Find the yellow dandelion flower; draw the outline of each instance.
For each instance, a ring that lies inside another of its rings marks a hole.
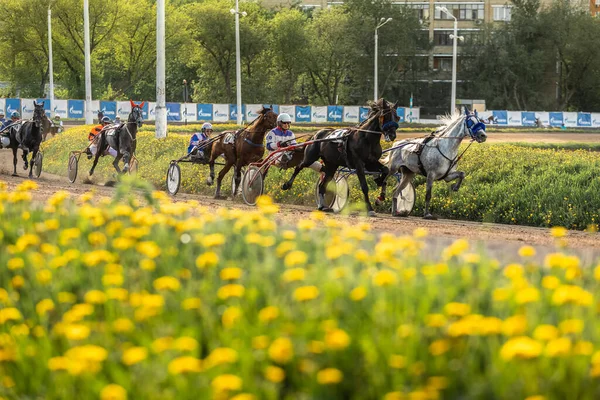
[[[547,289],[555,289],[560,286],[561,282],[560,282],[559,278],[558,278],[554,276],[545,276],[542,280],[542,286]]]
[[[507,318],[502,324],[502,330],[503,334],[507,336],[511,336],[522,335],[526,331],[527,327],[527,320],[525,316],[521,315],[511,317]]]
[[[199,309],[201,307],[202,303],[201,299],[199,298],[188,298],[184,300],[183,300],[181,304],[181,307],[185,310]]]
[[[380,287],[384,287],[394,285],[397,281],[397,277],[396,273],[390,270],[385,269],[377,272],[373,277],[373,284]]]
[[[367,291],[365,287],[361,286],[354,288],[350,293],[350,298],[354,301],[360,301],[364,299],[367,295]]]
[[[327,369],[320,370],[317,374],[317,382],[322,385],[337,384],[343,380],[343,373],[339,369],[333,368],[325,368]]]
[[[559,329],[552,325],[544,324],[536,327],[533,333],[533,337],[537,340],[542,341],[546,341],[554,339],[559,336]]]
[[[188,356],[184,356],[173,359],[168,365],[168,369],[169,373],[173,375],[177,375],[189,373],[197,373],[202,371],[202,365],[201,360],[194,357]]]
[[[151,241],[143,241],[145,242],[140,242],[136,247],[137,252],[141,253],[142,254],[146,257],[150,259],[153,259],[157,257],[161,254],[161,249],[159,245]]]
[[[443,354],[447,352],[450,348],[450,341],[446,339],[440,339],[433,341],[429,346],[429,352],[434,356],[438,356]]]
[[[91,290],[86,293],[84,297],[84,301],[89,304],[101,304],[105,303],[107,299],[105,293],[99,290]]]
[[[550,229],[550,233],[552,237],[557,238],[561,238],[566,236],[568,231],[567,230],[567,229],[563,227],[558,226]]]
[[[280,314],[279,308],[274,306],[269,306],[264,308],[259,311],[258,317],[261,322],[267,323],[277,318]]]
[[[288,282],[301,281],[305,279],[306,271],[305,269],[301,268],[290,268],[292,269],[285,270],[282,275],[282,277],[283,281]]]
[[[426,315],[425,320],[427,326],[437,328],[445,326],[447,322],[447,318],[442,314],[430,314]]]
[[[223,280],[233,280],[240,279],[243,273],[242,269],[235,267],[226,267],[228,268],[223,268],[220,272],[220,278]]]
[[[156,290],[163,290],[178,291],[181,285],[178,279],[170,276],[164,276],[154,280],[153,285]]]
[[[388,362],[389,367],[397,369],[401,369],[405,367],[406,367],[407,363],[406,357],[405,357],[401,355],[392,354],[389,359]]]
[[[219,256],[215,253],[210,251],[202,254],[196,258],[196,265],[198,269],[204,269],[212,267],[214,267],[218,264],[219,260]]]
[[[148,355],[148,350],[144,347],[131,347],[124,351],[122,357],[122,361],[125,365],[130,366],[138,363],[146,359]]]
[[[181,351],[193,351],[197,349],[198,348],[198,344],[197,340],[191,337],[184,336],[178,338],[173,342],[172,347],[174,349]]]
[[[121,386],[116,384],[109,384],[103,388],[100,394],[100,400],[127,400],[127,393],[125,389]]]
[[[234,349],[228,348],[215,348],[204,361],[206,368],[211,368],[219,365],[235,363],[238,359],[238,353]]]
[[[464,316],[470,313],[471,309],[470,305],[462,303],[454,302],[452,302],[445,305],[444,309],[447,315],[452,316],[460,316],[458,317]]]
[[[231,297],[242,297],[245,292],[244,286],[237,284],[229,284],[224,286],[220,287],[217,293],[217,297],[223,300],[225,300]]]
[[[564,334],[578,334],[582,332],[584,328],[584,321],[580,319],[569,319],[563,321],[559,323],[559,327],[560,331]]]
[[[540,296],[539,290],[534,287],[527,287],[522,289],[517,292],[515,296],[515,300],[517,304],[525,304],[535,302],[539,300]]]
[[[570,354],[572,347],[572,343],[570,339],[565,337],[560,337],[562,338],[552,339],[546,344],[545,353],[548,357],[553,357],[566,356]]]
[[[261,335],[252,338],[252,346],[254,349],[261,350],[266,348],[269,346],[270,340],[267,336],[263,335]]]
[[[343,330],[339,329],[335,329],[327,332],[325,336],[325,343],[329,349],[336,350],[342,350],[349,346],[351,339],[349,335]]]
[[[308,257],[306,253],[302,251],[296,250],[289,252],[285,257],[284,262],[285,266],[289,268],[297,266],[301,266],[305,265],[308,259]]]
[[[282,337],[277,339],[272,342],[268,349],[268,354],[270,359],[280,364],[286,364],[293,358],[294,354],[292,343],[289,338]]]
[[[235,375],[229,374],[224,374],[216,377],[212,380],[211,385],[213,389],[217,392],[221,392],[241,390],[243,382],[241,378]]]
[[[54,310],[55,306],[54,302],[50,299],[44,299],[37,303],[36,307],[36,311],[38,315],[43,316],[48,312]]]
[[[523,246],[519,249],[518,253],[521,257],[525,257],[527,258],[532,257],[536,255],[536,249],[531,246]]]
[[[126,318],[118,318],[112,322],[112,326],[114,331],[118,333],[124,333],[133,331],[135,327],[132,321]]]
[[[226,240],[225,236],[223,234],[219,233],[216,233],[212,234],[206,235],[202,238],[201,242],[204,247],[208,248],[220,246],[224,244]]]
[[[142,270],[151,271],[155,270],[156,266],[156,265],[155,261],[150,259],[145,258],[140,260],[139,265]]]
[[[265,368],[264,375],[266,379],[274,383],[278,383],[282,382],[285,378],[285,373],[283,369],[275,366],[269,366]]]
[[[542,352],[542,344],[531,338],[524,336],[521,336],[512,338],[503,345],[500,351],[500,356],[504,361],[509,361],[515,358],[529,359],[538,357]]]
[[[166,337],[162,337],[154,340],[151,345],[153,351],[158,354],[171,349],[173,344],[174,340],[172,337],[168,336]]]
[[[294,290],[293,296],[295,300],[302,302],[312,300],[319,296],[319,289],[315,286],[303,286]]]
[[[10,270],[15,270],[24,268],[25,264],[23,259],[19,257],[15,257],[17,258],[12,258],[8,260],[7,264],[7,268]]]
[[[224,312],[222,316],[222,323],[225,328],[230,328],[234,326],[241,319],[242,313],[241,309],[237,307],[228,307]]]

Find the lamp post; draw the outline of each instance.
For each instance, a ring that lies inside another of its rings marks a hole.
[[[51,19],[51,2],[48,8],[48,46],[49,68],[49,90],[50,112],[50,117],[52,117],[54,109],[53,107],[54,101],[54,91],[53,68],[53,63],[52,42]]]
[[[453,33],[450,37],[453,41],[453,47],[452,70],[452,75],[451,98],[451,108],[450,113],[451,115],[455,112],[456,108],[456,83],[457,45],[457,40],[465,40],[461,35],[460,38],[457,34],[457,18],[449,12],[447,8],[438,6],[436,9],[444,13],[450,17],[454,19]]]
[[[184,125],[187,125],[187,106],[188,92],[187,81],[185,78],[183,81],[184,88],[183,89],[184,110]]]
[[[392,18],[381,18],[378,24],[375,29],[374,40],[374,101],[378,101],[378,29],[384,25],[392,20]]]
[[[242,111],[241,88],[241,72],[240,49],[240,43],[239,20],[239,15],[245,16],[248,14],[245,12],[239,12],[239,0],[236,0],[235,5],[235,9],[231,9],[230,12],[235,15],[235,28],[236,50],[236,81],[237,103],[237,125],[242,126]]]
[[[166,92],[165,65],[165,0],[157,0],[156,5],[157,12],[156,39],[157,62],[156,69],[156,95],[155,118],[155,138],[165,138],[167,134]]]
[[[85,107],[85,120],[88,125],[93,123],[92,104],[91,70],[90,51],[89,15],[89,0],[84,0],[84,54],[85,76],[85,90],[86,94]]]

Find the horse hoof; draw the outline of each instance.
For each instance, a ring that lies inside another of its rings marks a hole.
[[[219,200],[226,200],[227,198],[227,196],[219,194],[215,194],[214,199]]]
[[[381,206],[382,205],[384,200],[379,198],[380,197],[376,198],[375,203],[377,206]]]
[[[437,217],[430,213],[428,214],[427,214],[422,218],[429,220],[437,220]]]
[[[28,169],[28,165],[26,163],[23,167],[24,170],[27,170]]]
[[[11,176],[15,177],[19,175],[15,172],[15,174],[14,172]]]
[[[290,189],[292,185],[287,182],[282,185],[282,190],[288,190]]]
[[[213,179],[211,178],[207,178],[206,183],[208,186],[212,186],[213,182]]]
[[[457,185],[452,185],[451,188],[452,191],[457,192],[459,190],[459,186]]]
[[[371,217],[375,217],[376,216],[376,212],[372,210],[367,212],[367,216]]]
[[[328,207],[319,207],[318,210],[324,212],[328,213],[332,213],[335,211],[332,208]]]
[[[408,215],[408,213],[404,212],[396,212],[392,213],[392,216],[397,217],[407,217]]]

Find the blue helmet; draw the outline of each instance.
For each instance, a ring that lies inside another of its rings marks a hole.
[[[20,118],[20,113],[16,111],[14,111],[13,113],[12,111],[11,118]]]

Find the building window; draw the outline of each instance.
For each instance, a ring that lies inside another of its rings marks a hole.
[[[438,70],[442,71],[449,72],[452,70],[452,57],[435,57],[434,60],[434,70]]]
[[[413,4],[407,3],[406,6],[407,6],[415,11],[416,13],[417,18],[423,21],[428,21],[429,19],[429,4]]]
[[[458,40],[457,46],[462,46],[468,44],[477,44],[480,39],[481,32],[477,30],[473,30],[465,31],[458,30],[458,37],[462,36],[464,40]],[[435,30],[434,33],[434,45],[439,46],[453,46],[453,39],[450,38],[450,36],[453,32],[453,30]]]
[[[459,20],[484,20],[484,4],[476,3],[435,3],[441,6],[446,7],[453,16]],[[445,13],[437,9],[435,11],[434,18],[437,20],[453,20],[453,18],[449,16]]]
[[[512,6],[492,6],[493,10],[493,20],[496,21],[510,21],[511,19]]]

